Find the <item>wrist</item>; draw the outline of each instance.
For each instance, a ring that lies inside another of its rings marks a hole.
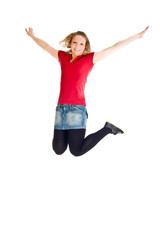
[[[34,41],[36,38],[32,33],[30,36]]]
[[[139,39],[141,36],[139,32],[137,35],[136,33],[136,39]]]

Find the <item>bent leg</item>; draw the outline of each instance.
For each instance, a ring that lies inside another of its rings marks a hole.
[[[61,130],[55,129],[54,131],[54,135],[52,143],[52,147],[55,152],[55,153],[59,155],[64,153],[67,148],[68,142],[68,131],[66,130]]]
[[[101,140],[107,135],[112,132],[112,130],[108,128],[104,127],[98,131],[94,133],[89,135],[85,138],[84,139],[86,130],[84,129],[78,129],[68,130],[68,137],[69,147],[72,154],[76,156],[80,156],[84,154],[90,150]]]

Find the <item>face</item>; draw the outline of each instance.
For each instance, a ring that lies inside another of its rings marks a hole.
[[[79,35],[76,35],[72,40],[71,45],[71,49],[73,57],[78,57],[76,56],[82,55],[85,49],[86,40],[83,36]]]

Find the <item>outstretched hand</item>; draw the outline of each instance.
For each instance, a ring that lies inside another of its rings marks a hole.
[[[25,30],[30,37],[33,37],[34,36],[33,29],[29,27],[29,29],[28,31],[25,27]]]
[[[148,26],[144,29],[146,30],[141,31],[143,32],[138,33],[138,37],[141,38],[142,38],[146,31],[148,30],[149,26]]]

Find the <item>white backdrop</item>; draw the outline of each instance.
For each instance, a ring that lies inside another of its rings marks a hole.
[[[16,0],[14,1],[6,1],[0,4],[0,23],[1,27],[0,48],[1,67],[0,76],[0,103],[1,107],[0,128],[0,227],[0,239],[33,240],[37,239],[58,240],[68,239],[73,240],[116,240],[121,239],[125,240],[160,239],[160,205],[160,166],[159,141],[160,127],[159,104],[160,100],[159,91],[159,82],[160,78],[159,69],[159,43],[160,39],[159,28],[160,21],[158,0],[149,1],[143,0],[83,1],[64,1]],[[46,41],[57,49],[62,49],[57,43],[71,32],[79,30],[85,31],[91,42],[92,51],[99,51],[119,41],[143,30],[147,25],[151,26],[142,39],[137,40],[101,62],[96,64],[88,78],[85,92],[89,117],[87,125],[87,135],[101,128],[107,120],[120,127],[125,131],[124,135],[113,136],[109,135],[87,154],[77,158],[71,155],[68,149],[63,155],[58,156],[53,152],[51,144],[52,142],[55,110],[59,93],[60,75],[60,68],[59,63],[29,38],[25,32],[25,28],[32,27],[36,36]]]

